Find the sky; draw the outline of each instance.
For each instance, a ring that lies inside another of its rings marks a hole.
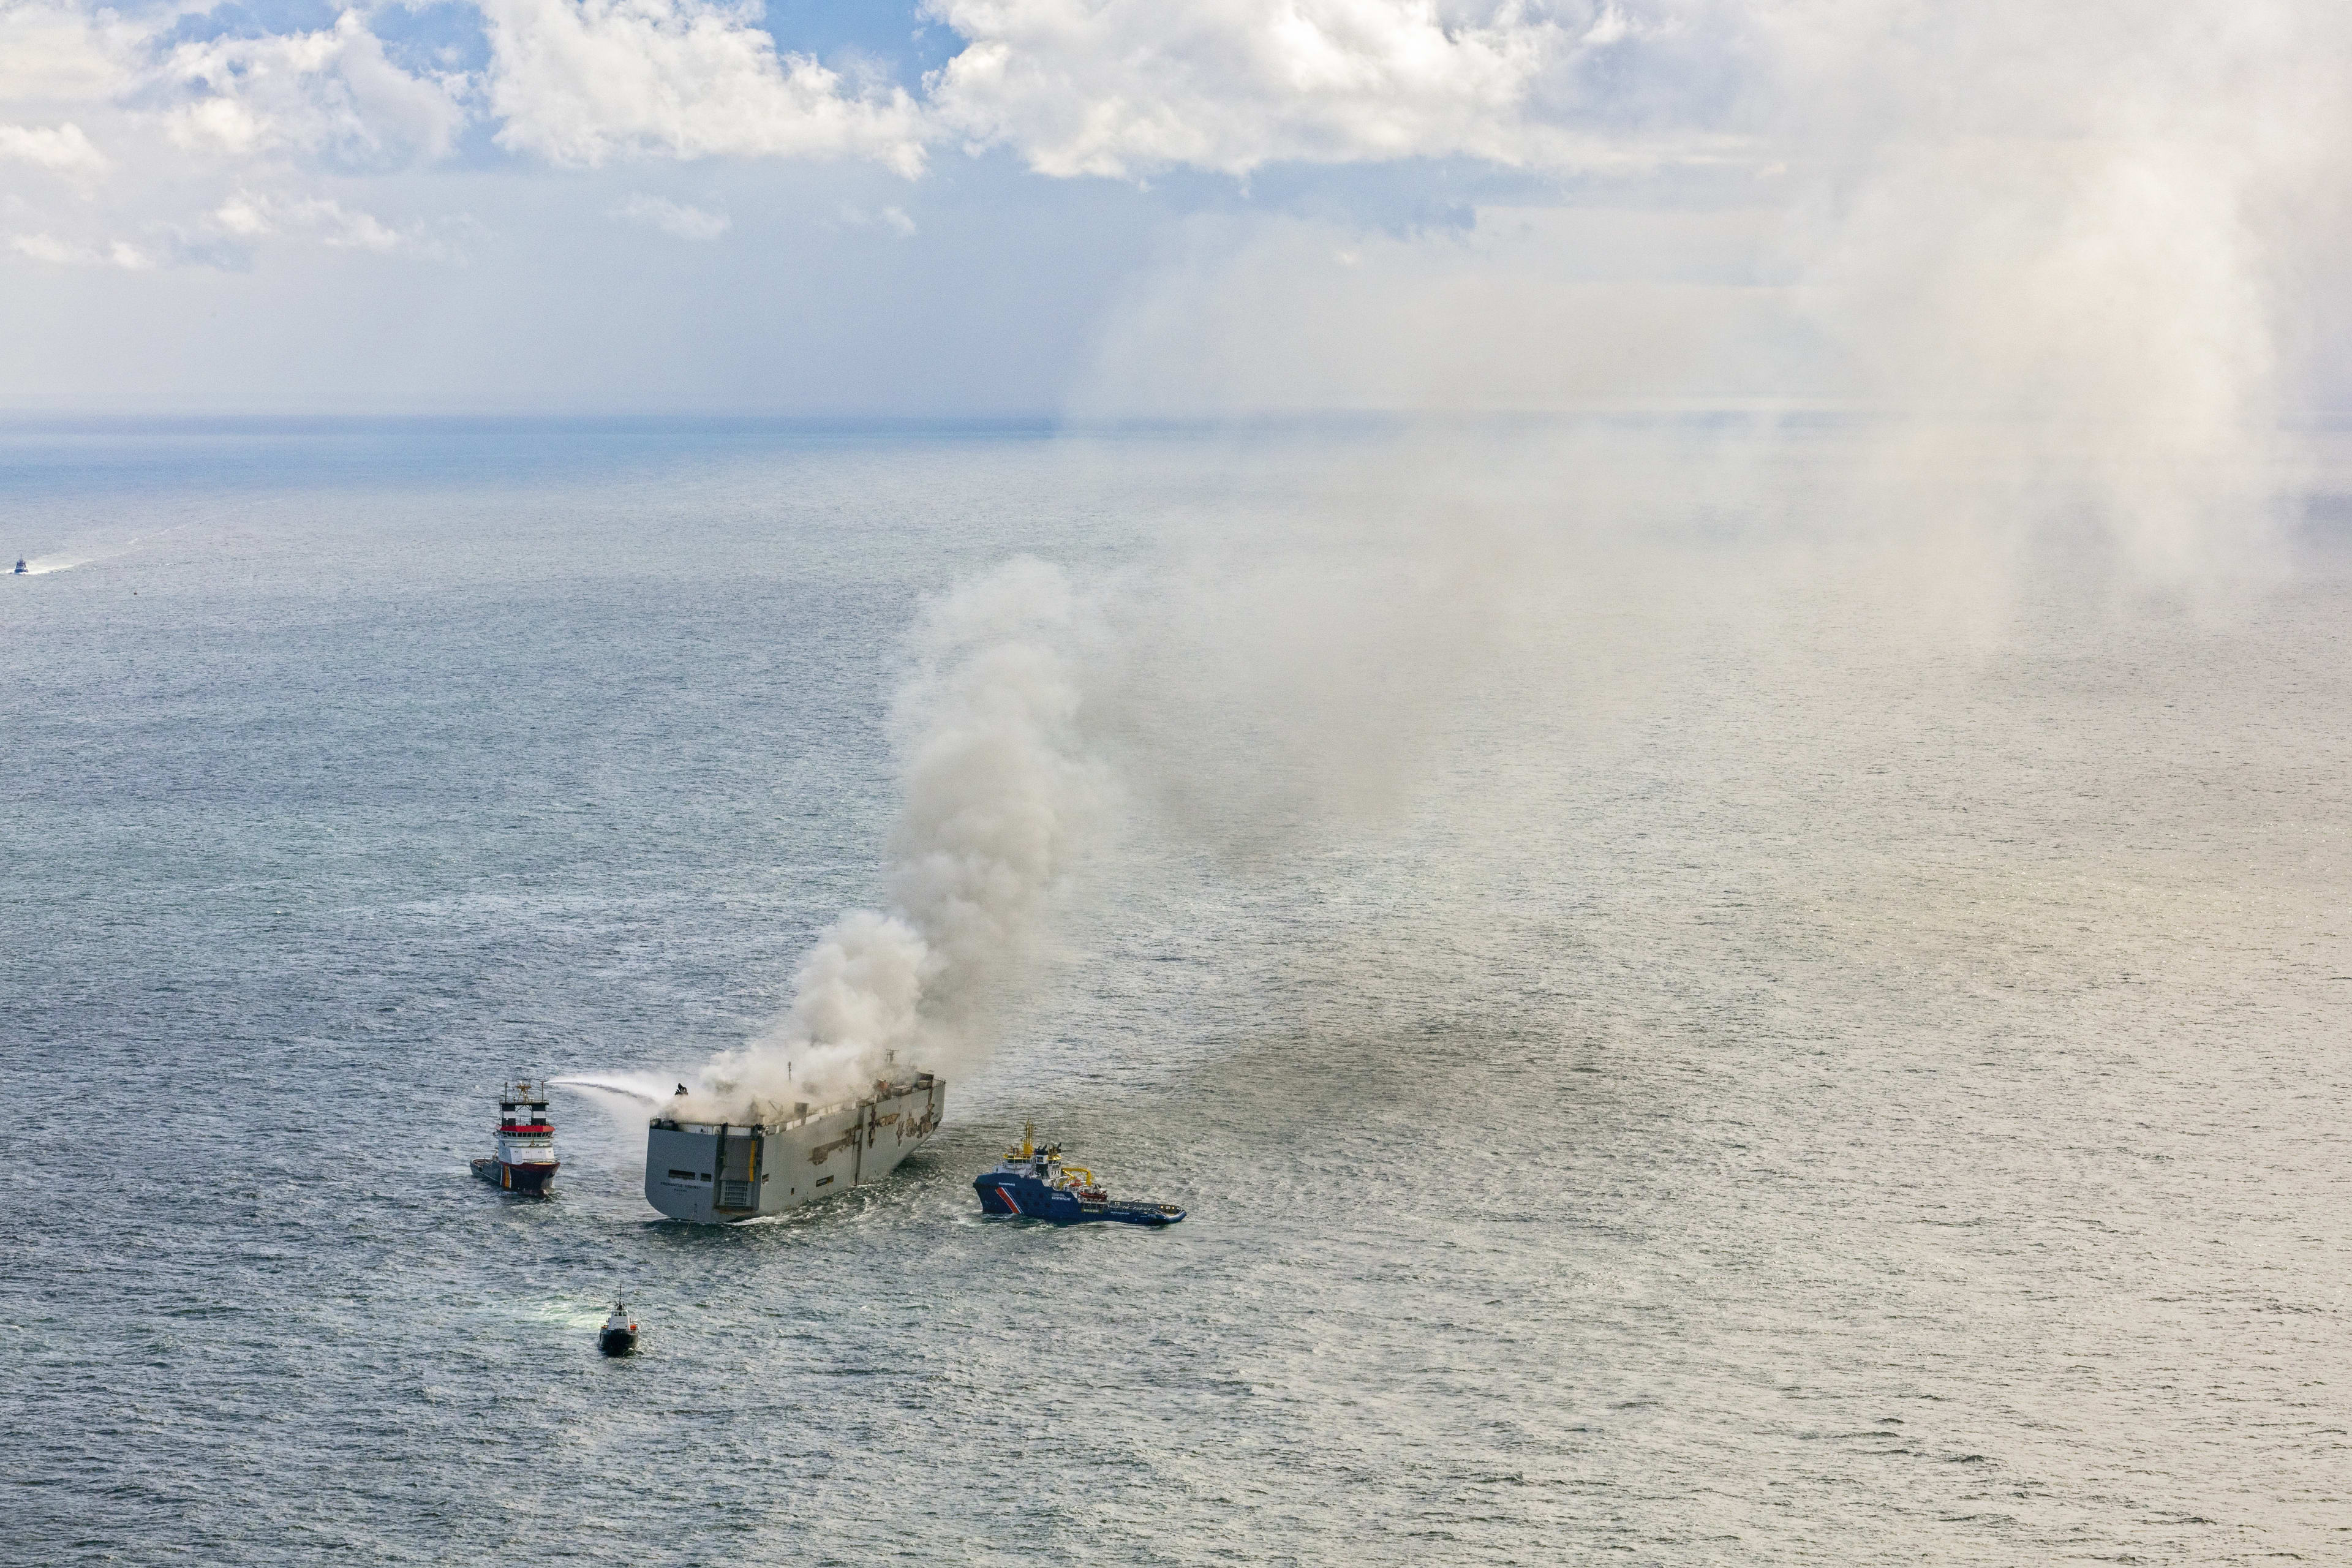
[[[2341,406],[2352,319],[2345,305],[2352,15],[2304,0],[2087,0],[2064,7],[1997,0],[514,0],[173,4],[0,0],[0,409],[21,412],[703,413],[909,416],[1213,417],[1328,411],[1873,406],[2013,411],[2209,430]]]

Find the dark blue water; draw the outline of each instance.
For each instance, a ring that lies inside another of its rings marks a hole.
[[[0,1558],[14,1563],[601,1562],[1758,1563],[2344,1560],[2352,1556],[2352,1136],[2346,1133],[2352,890],[2352,595],[2324,558],[2230,619],[2040,619],[1966,655],[1890,643],[1865,598],[1759,599],[1738,540],[1607,555],[1513,604],[1512,636],[1397,634],[1404,647],[1475,647],[1444,682],[1388,681],[1378,616],[1324,663],[1371,668],[1418,717],[1265,753],[1265,670],[1158,668],[1218,785],[1376,749],[1413,758],[1375,801],[1271,788],[1273,831],[1227,833],[1166,776],[1073,891],[1047,985],[982,1075],[951,1088],[950,1128],[891,1183],[784,1222],[716,1232],[658,1223],[638,1193],[639,1135],[579,1098],[557,1100],[566,1164],[553,1202],[509,1200],[467,1177],[507,1075],[689,1067],[774,1016],[807,938],[874,888],[894,800],[883,716],[919,598],[1024,552],[1093,573],[1247,552],[1280,518],[1344,551],[1365,432],[1263,443],[989,430],[446,425],[34,428],[0,441],[8,549],[44,570],[0,584],[0,1063],[6,1123],[0,1289]],[[1127,1194],[1192,1209],[1171,1232],[983,1226],[969,1180],[1029,1115]],[[617,1290],[646,1324],[646,1354],[603,1362],[593,1331]]]

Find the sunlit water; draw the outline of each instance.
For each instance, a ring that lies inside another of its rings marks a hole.
[[[1300,436],[1248,451],[1175,435],[1081,440],[1024,433],[457,426],[26,430],[0,447],[9,555],[53,569],[0,584],[5,1268],[0,1268],[0,1554],[12,1562],[1011,1562],[1383,1563],[2352,1561],[2352,1216],[2347,1018],[2352,1018],[2352,592],[2324,526],[2284,587],[2219,619],[2023,614],[2004,638],[1945,653],[1880,639],[1853,605],[1648,617],[1675,637],[1579,662],[1496,655],[1402,801],[1244,855],[1137,825],[1077,888],[1049,985],[986,1072],[953,1084],[948,1130],[888,1184],[786,1221],[719,1231],[659,1223],[639,1194],[639,1136],[577,1096],[556,1100],[566,1163],[552,1202],[509,1200],[468,1178],[506,1075],[688,1067],[774,1016],[808,936],[872,889],[892,802],[883,722],[899,636],[922,595],[1023,551],[1087,569],[1143,561],[1182,530],[1318,507],[1374,435]],[[1031,1115],[1125,1194],[1189,1206],[1170,1232],[982,1224],[969,1181]],[[602,1361],[593,1331],[617,1290],[646,1326],[642,1356]]]

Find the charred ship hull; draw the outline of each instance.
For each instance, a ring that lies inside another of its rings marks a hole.
[[[945,1110],[945,1084],[931,1074],[921,1074],[904,1083],[883,1083],[858,1100],[812,1109],[796,1105],[787,1119],[760,1123],[713,1123],[670,1118],[656,1119],[649,1127],[645,1184],[646,1201],[667,1217],[698,1223],[734,1223],[782,1213],[883,1179],[937,1131]]]

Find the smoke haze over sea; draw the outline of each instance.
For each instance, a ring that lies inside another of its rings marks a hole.
[[[425,5],[0,0],[0,1563],[825,1562],[1431,1564],[2352,1562],[2352,1242],[2344,1027],[2352,996],[2352,9],[2305,0],[463,0]],[[640,1170],[649,1114],[764,1120],[923,1068],[948,1080],[945,1126],[888,1180],[771,1224],[696,1230],[652,1216]],[[982,1226],[970,1182],[1028,1119],[1126,1195],[1189,1208],[1164,1235]],[[559,1195],[514,1203],[470,1179],[501,1081],[559,1083]],[[625,1292],[646,1353],[606,1364],[587,1333]]]
[[[8,1562],[802,1558],[1308,1563],[2244,1561],[2342,1554],[2352,1356],[2346,1101],[2352,465],[2326,429],[2267,479],[2289,500],[2225,594],[2093,526],[2034,526],[1993,551],[1921,554],[1884,527],[1885,425],[1665,417],[1106,433],[700,424],[118,425],[10,430],[11,552],[85,564],[0,584],[10,864],[0,1058],[11,1121],[0,1420],[12,1436],[0,1553]],[[1007,626],[1065,655],[1053,754],[1084,764],[1085,834],[1025,927],[1025,980],[974,1002],[941,1136],[888,1184],[782,1223],[710,1231],[656,1224],[639,1192],[642,1124],[560,1095],[561,1196],[517,1205],[469,1179],[505,1076],[623,1073],[658,1090],[793,1019],[806,960],[849,910],[921,913],[903,868],[937,699]],[[1030,1116],[1124,1193],[1192,1210],[1166,1234],[984,1226],[969,1179]],[[647,1327],[643,1358],[600,1363],[591,1331],[616,1290]],[[1964,453],[1987,426],[1905,426]]]

